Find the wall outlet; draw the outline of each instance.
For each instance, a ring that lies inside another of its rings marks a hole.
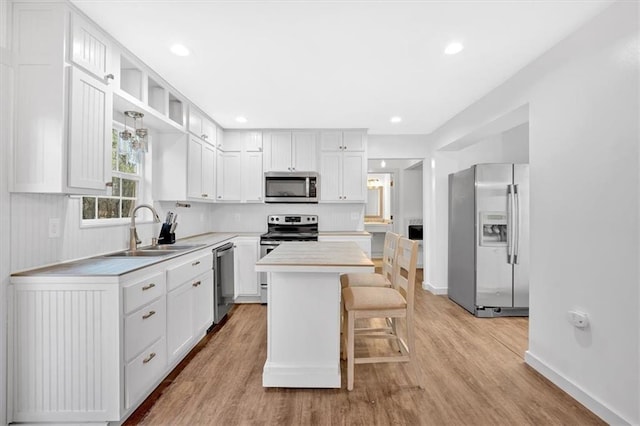
[[[61,234],[60,227],[60,219],[58,218],[50,218],[49,221],[49,227],[48,234],[49,238],[59,238]]]
[[[583,329],[589,326],[589,319],[587,314],[583,312],[577,311],[569,311],[568,316],[569,322],[577,328]]]

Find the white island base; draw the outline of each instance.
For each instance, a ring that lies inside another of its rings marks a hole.
[[[283,243],[257,263],[257,271],[269,271],[267,359],[263,371],[263,387],[318,388],[341,388],[340,361],[340,305],[341,289],[339,279],[340,273],[357,272],[374,272],[374,265],[355,243],[306,242],[302,243]]]

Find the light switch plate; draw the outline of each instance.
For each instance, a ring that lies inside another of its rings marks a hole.
[[[58,218],[50,218],[49,221],[49,227],[48,234],[49,238],[59,238],[61,234],[60,227],[60,219]]]

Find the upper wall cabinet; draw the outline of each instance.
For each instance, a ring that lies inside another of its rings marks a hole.
[[[366,147],[366,133],[363,131],[354,130],[352,131],[329,131],[321,132],[320,136],[321,150],[324,151],[364,151]]]
[[[71,42],[71,61],[76,65],[83,68],[97,78],[103,80],[107,83],[115,78],[116,71],[113,68],[111,47],[108,39],[103,33],[99,31],[87,21],[78,15],[72,13],[71,20],[72,33]]]
[[[275,131],[265,134],[265,163],[264,167],[265,171],[317,171],[317,141],[318,133],[313,131]]]
[[[366,131],[329,131],[320,133],[321,147],[321,202],[354,202],[358,203],[366,201]]]
[[[226,131],[220,145],[224,148],[217,151],[217,174],[216,178],[217,190],[216,201],[221,202],[262,202],[263,172],[262,133],[257,131]]]
[[[78,45],[90,46],[93,37],[95,49],[104,59],[92,59],[90,53],[77,54],[78,64],[82,63],[82,68],[67,65],[76,61],[65,57],[65,45],[69,42],[71,33],[70,22],[78,17],[65,5],[57,2],[42,3],[13,3],[13,49],[15,61],[14,99],[15,111],[15,129],[11,145],[10,178],[11,192],[65,193],[104,193],[111,180],[110,154],[111,144],[112,86],[107,85],[102,70],[107,70],[109,46],[101,32],[84,23],[78,33]]]
[[[214,146],[217,146],[216,133],[217,128],[216,125],[193,107],[191,107],[189,113],[189,131],[194,135]]]

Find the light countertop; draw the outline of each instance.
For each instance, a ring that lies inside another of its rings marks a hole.
[[[193,245],[193,248],[182,250],[174,254],[154,257],[108,257],[108,254],[89,257],[50,265],[12,274],[12,277],[28,277],[38,276],[43,277],[47,276],[58,277],[66,276],[109,277],[123,275],[154,264],[210,247],[213,247],[233,238],[238,234],[226,233],[210,233],[177,240],[175,245]]]
[[[256,263],[256,271],[287,272],[301,271],[318,272],[373,272],[374,264],[355,242],[284,242]]]

